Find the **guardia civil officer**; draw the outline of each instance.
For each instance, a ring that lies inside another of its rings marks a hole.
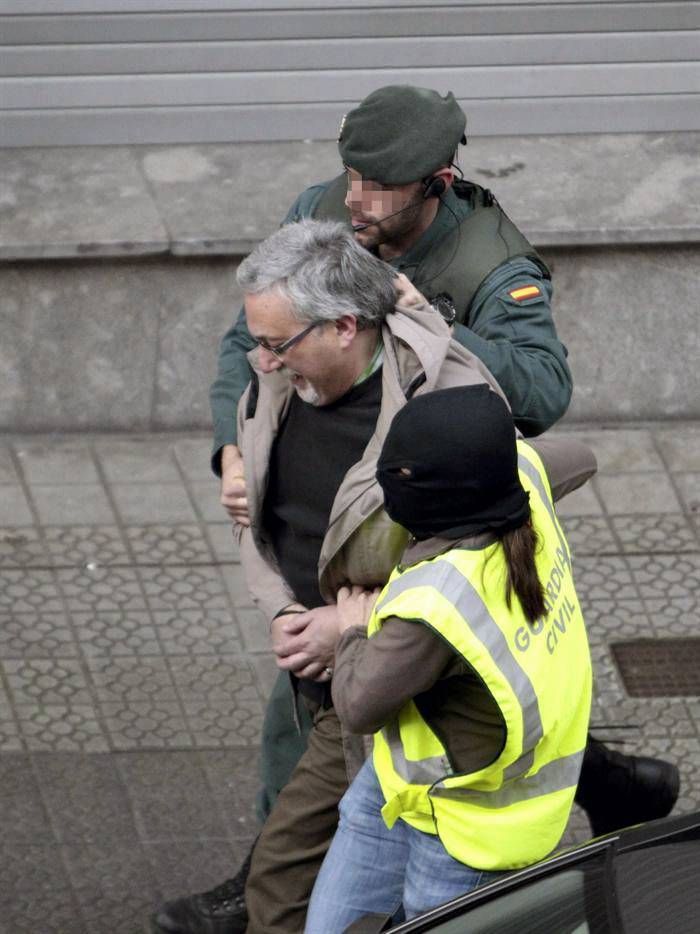
[[[455,324],[454,336],[489,367],[509,400],[517,427],[528,437],[542,432],[566,412],[571,392],[571,375],[551,317],[552,284],[548,266],[508,218],[490,191],[456,177],[454,159],[460,143],[465,142],[466,117],[452,95],[410,86],[389,86],[376,90],[342,120],[338,150],[345,170],[331,181],[311,186],[298,197],[283,223],[307,217],[341,220],[353,228],[357,241],[402,272]],[[590,742],[579,797],[597,831],[668,814],[678,794],[678,774],[674,767],[655,759],[622,756]],[[236,405],[251,376],[245,354],[254,346],[243,312],[222,341],[218,374],[210,394],[214,428],[213,470],[222,477],[221,500],[230,517],[245,526],[248,521],[242,463],[236,443]],[[242,895],[248,864],[247,859],[238,874],[215,889],[166,904],[156,916],[155,930],[183,934],[231,934],[245,928],[245,909]],[[283,672],[269,702],[263,734],[262,763],[263,786],[259,799],[259,818],[264,819],[304,750],[308,722],[299,733],[291,714],[289,679]],[[313,652],[314,634],[309,630],[298,637],[306,652]],[[614,786],[607,784],[607,775],[614,775]]]
[[[339,626],[346,634],[336,647],[332,695],[339,721],[352,733],[374,734],[374,749],[341,801],[339,826],[315,883],[304,934],[342,934],[351,923],[369,913],[413,917],[492,880],[495,873],[521,868],[549,855],[559,843],[568,820],[584,750],[591,698],[591,659],[582,615],[574,586],[569,548],[552,506],[556,478],[532,446],[515,438],[512,419],[503,400],[483,385],[448,388],[413,398],[395,415],[378,460],[377,475],[389,516],[412,533],[408,546],[368,616],[375,594],[344,588],[338,593]],[[558,439],[575,463],[580,443]]]

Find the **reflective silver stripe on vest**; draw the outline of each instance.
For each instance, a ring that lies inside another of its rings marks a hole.
[[[484,808],[504,808],[513,804],[573,787],[577,784],[583,757],[583,749],[580,752],[552,761],[543,766],[535,775],[516,779],[491,792],[465,788],[448,788],[438,786],[431,789],[430,794],[436,796],[457,799],[471,803]]]
[[[407,571],[390,584],[384,597],[374,610],[378,612],[389,602],[407,590],[425,586],[439,587],[439,591],[457,610],[468,623],[472,631],[488,650],[494,663],[519,700],[523,716],[523,747],[518,762],[522,764],[517,774],[521,775],[533,764],[526,754],[534,748],[544,735],[537,696],[530,679],[510,650],[504,633],[492,617],[483,601],[467,577],[448,561],[438,560],[430,564]],[[420,782],[413,777],[413,768],[424,770],[422,766],[431,761],[437,765],[438,759],[414,763],[406,760],[397,730],[389,742],[395,769],[408,783],[426,783],[425,779]],[[441,774],[429,767],[434,782],[445,776],[444,769]]]
[[[568,547],[560,530],[551,498],[537,469],[520,451],[518,454],[518,466],[519,470],[526,474],[537,490],[540,495],[542,502],[550,516],[559,541],[560,548],[565,555],[570,559]]]
[[[514,762],[504,770],[504,781],[508,781],[517,778],[530,770],[534,764],[535,754],[534,749],[529,749]]]
[[[391,751],[393,765],[399,775],[410,784],[431,785],[453,772],[446,755],[422,759],[417,761],[408,761],[405,757],[402,743],[400,737],[398,720],[394,719],[384,727],[381,731]]]

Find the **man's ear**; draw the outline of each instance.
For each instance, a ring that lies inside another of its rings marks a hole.
[[[355,316],[351,314],[345,314],[334,321],[336,333],[338,336],[341,346],[345,347],[350,345],[358,332],[357,324],[357,320]]]
[[[449,189],[452,186],[455,176],[454,172],[451,166],[444,166],[431,173],[431,178],[435,179],[438,178],[442,179],[445,185],[445,190]]]

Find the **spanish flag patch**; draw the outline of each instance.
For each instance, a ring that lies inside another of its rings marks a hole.
[[[541,291],[537,285],[531,284],[531,285],[515,288],[509,291],[508,293],[511,299],[519,302],[527,299],[539,297],[541,295]]]

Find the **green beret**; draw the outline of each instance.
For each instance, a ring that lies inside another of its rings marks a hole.
[[[362,177],[384,184],[404,184],[428,177],[434,170],[451,162],[460,142],[466,142],[464,135],[467,118],[450,91],[443,97],[433,90],[406,85],[396,85],[381,88],[373,92],[343,118],[338,139],[340,154],[344,164],[359,172]]]

